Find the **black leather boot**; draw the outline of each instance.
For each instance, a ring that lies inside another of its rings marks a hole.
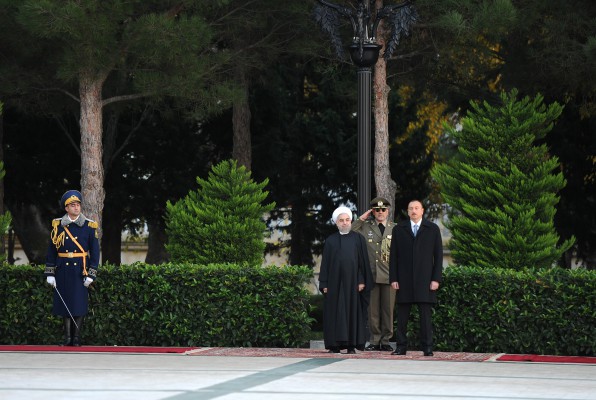
[[[64,341],[60,343],[60,346],[72,346],[72,335],[71,322],[71,318],[69,317],[64,317],[63,319],[64,333]]]
[[[72,345],[76,347],[80,347],[81,346],[80,341],[80,333],[82,328],[83,322],[83,316],[78,316],[73,318],[76,323],[76,325],[74,328],[74,334],[73,338]]]

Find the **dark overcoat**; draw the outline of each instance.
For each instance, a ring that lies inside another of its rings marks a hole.
[[[69,309],[73,316],[85,316],[88,311],[88,288],[83,285],[85,276],[96,279],[100,255],[99,243],[97,235],[97,222],[86,219],[82,215],[73,223],[64,218],[54,220],[52,237],[56,239],[57,245],[52,239],[49,244],[46,261],[45,276],[54,276],[56,280],[56,287],[58,291],[54,290],[53,307],[53,314],[69,318]],[[76,253],[81,254],[82,250],[76,245],[75,239],[87,255],[83,257],[77,257]],[[68,253],[74,257],[67,257]],[[64,304],[68,305],[68,311]],[[65,226],[70,233],[66,232]]]
[[[365,344],[369,337],[368,326],[368,307],[370,296],[370,291],[374,285],[367,252],[365,238],[361,235],[352,231],[343,236],[338,232],[331,235],[325,241],[321,264],[319,279],[319,288],[321,292],[326,288],[328,293],[324,294],[323,313],[324,341],[326,348],[337,347],[343,348],[352,347],[363,349]],[[365,290],[358,292],[358,284],[365,284]]]
[[[396,298],[397,303],[437,303],[437,291],[430,291],[430,281],[442,282],[442,269],[443,255],[442,240],[439,227],[430,221],[422,219],[416,237],[412,232],[410,220],[399,222],[393,229],[393,236],[390,253],[390,281],[400,283]]]

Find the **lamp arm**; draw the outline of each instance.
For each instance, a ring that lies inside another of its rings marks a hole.
[[[354,18],[354,11],[349,8],[338,5],[325,0],[317,0],[318,2],[327,7],[331,8],[335,10],[341,15],[345,17],[349,18],[350,21],[352,25],[353,31],[356,32],[357,30],[357,24]]]
[[[376,35],[379,23],[382,19],[387,17],[393,14],[397,9],[410,5],[413,1],[408,0],[396,5],[385,6],[378,10],[376,16],[375,21],[372,28],[371,34],[376,40]]]

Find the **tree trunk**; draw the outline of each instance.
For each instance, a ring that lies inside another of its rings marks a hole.
[[[102,145],[102,160],[104,172],[104,176],[108,176],[109,170],[114,158],[114,154],[116,150],[116,141],[118,134],[118,125],[120,117],[120,112],[117,110],[110,112],[106,112],[106,120],[107,122],[105,132],[103,136]]]
[[[313,261],[312,250],[310,242],[307,238],[309,236],[306,232],[306,224],[307,206],[306,202],[298,201],[292,202],[291,219],[291,223],[289,227],[289,231],[291,239],[290,247],[289,260],[289,265],[302,265],[313,266]]]
[[[94,78],[89,74],[82,74],[79,83],[80,106],[81,154],[81,191],[83,198],[83,212],[87,217],[96,221],[99,226],[98,233],[101,238],[101,227],[103,206],[105,197],[104,185],[104,171],[102,163],[102,91],[103,79]]]
[[[149,232],[148,239],[148,248],[145,262],[149,264],[159,264],[167,262],[169,259],[165,246],[167,238],[165,231],[165,220],[163,215],[148,217],[147,222]]]
[[[3,114],[0,109],[0,162],[3,162],[4,158],[3,147],[4,147],[3,140],[3,132],[4,134],[3,125]],[[5,207],[4,206],[4,179],[0,179],[0,215],[4,214]],[[4,237],[3,232],[0,232],[0,254],[4,254],[6,249]]]
[[[393,221],[395,210],[395,195],[397,186],[391,175],[389,157],[388,107],[388,96],[390,89],[386,82],[386,60],[380,56],[375,66],[373,83],[374,99],[373,107],[374,111],[375,137],[374,162],[374,175],[375,179],[376,195],[386,198],[392,205],[389,220]],[[378,44],[385,46],[386,38],[388,33],[385,28],[385,23],[381,21],[378,28],[377,40]],[[375,6],[377,10],[383,7],[383,0],[376,0]]]
[[[123,228],[122,223],[122,215],[123,211],[121,206],[110,203],[104,208],[104,215],[106,219],[103,225],[103,234],[101,244],[102,263],[108,263],[115,265],[121,265],[122,233]]]
[[[30,264],[44,265],[48,248],[50,241],[50,221],[45,220],[40,209],[36,205],[30,204],[9,204],[9,208],[13,218],[13,229],[19,240],[23,250]]]
[[[252,160],[251,155],[252,150],[251,145],[251,134],[250,129],[251,115],[248,96],[249,96],[248,84],[243,72],[240,72],[241,75],[240,80],[242,84],[241,88],[242,92],[242,97],[234,101],[233,108],[233,146],[232,157],[237,161],[238,165],[244,165],[247,170],[251,171],[251,164]]]
[[[10,228],[7,235],[7,241],[8,245],[7,246],[7,263],[8,263],[12,265],[16,262],[14,255],[15,243],[15,234],[14,229]]]

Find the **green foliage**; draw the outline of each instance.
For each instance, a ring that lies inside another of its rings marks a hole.
[[[311,269],[306,267],[249,267],[242,265],[220,265],[166,264],[157,266],[139,263],[121,266],[105,265],[100,266],[100,277],[90,291],[89,313],[82,333],[84,342],[89,345],[180,346],[224,346],[297,347],[303,345],[308,336],[311,319],[308,314],[308,293],[305,288],[312,275]],[[0,340],[1,344],[53,344],[58,342],[62,334],[60,318],[51,316],[52,289],[46,284],[40,266],[13,266],[5,265],[0,267],[3,278],[0,282]]]
[[[419,113],[421,108],[428,105],[428,100],[418,91],[400,88],[390,92],[389,97],[390,120],[389,129],[391,134],[389,139],[392,144],[389,151],[391,175],[397,185],[393,210],[396,221],[407,217],[407,205],[413,199],[426,199],[433,196],[430,175],[431,168],[436,159],[436,147],[431,144],[432,130],[428,120],[420,120]],[[428,207],[426,211],[427,219],[433,211]],[[417,126],[414,130],[411,126]],[[438,127],[442,126],[437,122]]]
[[[168,243],[166,247],[173,261],[198,263],[202,264],[215,263],[240,263],[245,262],[249,265],[260,265],[263,261],[265,245],[263,238],[266,227],[263,215],[274,208],[275,203],[263,204],[269,193],[263,190],[268,183],[267,179],[260,183],[254,182],[249,171],[243,166],[238,167],[235,160],[225,160],[213,167],[207,180],[196,178],[200,189],[191,192],[184,198],[174,204],[167,202],[166,232],[168,236]]]
[[[89,345],[184,346],[238,346],[295,347],[305,344],[312,323],[321,321],[322,296],[310,296],[304,286],[313,275],[309,267],[248,267],[237,265],[215,265],[169,264],[157,266],[138,263],[124,266],[102,265],[100,277],[90,292],[90,312],[83,331],[84,342]],[[446,268],[433,318],[435,346],[440,351],[495,352],[594,356],[596,349],[596,272],[587,270],[531,269],[520,271],[474,267]],[[53,344],[59,341],[62,333],[60,319],[51,315],[52,290],[45,282],[40,266],[15,266],[1,265],[0,295],[0,344]],[[413,312],[409,335],[413,346],[417,344],[418,325],[415,320],[417,313]]]
[[[557,268],[515,270],[477,267],[446,268],[443,276],[444,280],[439,293],[439,302],[434,312],[435,344],[437,349],[451,351],[567,355],[580,355],[595,356],[596,349],[596,272],[582,269],[568,270]],[[411,322],[411,328],[417,331],[417,326]]]
[[[229,106],[235,90],[226,71],[231,56],[230,52],[214,51],[220,38],[214,36],[214,26],[206,18],[211,9],[223,6],[196,0],[185,1],[183,6],[179,1],[166,0],[158,2],[141,0],[89,0],[84,2],[55,0],[26,0],[5,10],[3,17],[15,28],[10,33],[12,41],[22,44],[8,53],[25,72],[19,93],[26,89],[28,95],[36,92],[40,86],[56,87],[60,93],[69,93],[73,98],[80,79],[91,79],[104,89],[101,94],[115,102],[139,98],[161,99],[168,96],[189,101],[195,113],[204,117],[219,112]],[[30,61],[34,53],[38,59],[41,53],[46,61],[42,67]],[[48,110],[61,110],[60,106],[48,101]]]
[[[452,127],[448,127],[448,133],[458,145],[457,155],[448,162],[437,166],[433,171],[433,176],[441,186],[444,199],[454,210],[448,226],[453,235],[449,245],[456,264],[519,269],[526,267],[551,267],[573,243],[573,238],[558,246],[559,238],[554,228],[555,207],[559,199],[556,193],[566,185],[561,172],[552,173],[558,166],[558,158],[549,156],[546,144],[537,144],[552,128],[553,122],[561,113],[562,107],[556,103],[546,106],[541,96],[517,100],[517,91],[502,93],[500,97],[502,104],[496,107],[486,103],[471,103],[472,109],[463,120],[463,129],[459,131]]]
[[[312,332],[319,332],[322,338],[323,326],[323,308],[324,298],[322,294],[315,294],[310,296],[309,304],[310,306],[310,316],[312,317],[313,321],[311,325]]]
[[[455,33],[459,36],[465,35],[470,36],[480,33],[488,36],[499,37],[498,35],[503,33],[518,20],[518,12],[510,0],[499,0],[488,2],[464,1],[455,2],[434,2],[433,6],[434,10],[437,14],[435,24],[438,28]]]
[[[531,269],[520,271],[505,269],[470,267],[446,268],[433,318],[435,348],[440,351],[465,352],[528,353],[558,355],[583,355],[594,356],[596,349],[596,312],[596,272],[582,269],[573,270],[555,269]],[[314,319],[313,330],[322,331],[322,295],[315,295],[310,297],[311,315]],[[419,319],[417,310],[412,310],[408,327],[408,337],[412,349],[419,349]]]
[[[279,223],[278,227],[284,234],[274,250],[289,252],[289,263],[293,265],[314,265],[313,255],[322,253],[322,244],[327,236],[338,229],[330,222],[330,216],[338,204],[355,203],[357,131],[355,112],[356,100],[354,70],[351,65],[331,65],[325,61],[295,57],[289,62],[277,65],[269,70],[266,80],[254,90],[251,100],[253,139],[253,172],[256,176],[269,178],[271,195],[278,207],[271,215],[272,223]]]
[[[12,215],[8,211],[1,215],[0,216],[0,240],[4,241],[4,236],[7,232],[12,222]],[[6,172],[4,168],[4,163],[0,160],[0,181],[5,177]],[[0,263],[6,260],[6,254],[0,254]],[[2,113],[2,103],[0,103],[0,117]]]

